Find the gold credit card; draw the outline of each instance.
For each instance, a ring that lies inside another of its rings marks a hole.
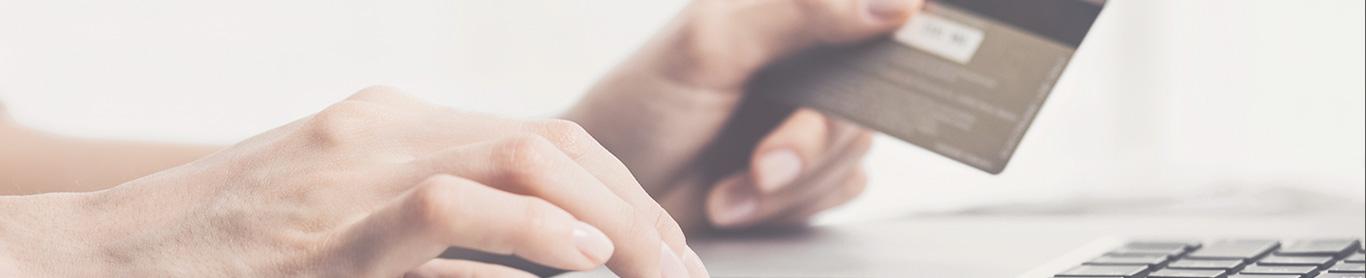
[[[750,90],[764,98],[789,104],[809,107],[851,120],[990,173],[997,174],[1003,170],[1056,82],[1106,3],[1098,0],[937,0],[928,3],[925,9],[890,37],[854,46],[813,50],[784,61],[764,70],[750,85]]]

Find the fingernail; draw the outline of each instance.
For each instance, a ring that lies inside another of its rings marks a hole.
[[[884,21],[895,20],[899,20],[906,16],[911,6],[911,0],[865,0],[865,5],[866,9],[875,19]]]
[[[606,262],[614,251],[614,247],[608,237],[598,229],[584,222],[575,222],[573,225],[573,235],[574,241],[577,247],[582,254],[590,259],[594,264],[598,264]]]
[[[666,278],[687,278],[689,275],[681,260],[667,244],[661,242],[660,257],[661,255],[661,262],[660,266],[661,270],[661,277]]]
[[[689,247],[684,254],[684,261],[687,266],[687,270],[691,273],[697,273],[699,277],[710,277],[709,273],[706,269],[699,256]]]
[[[744,183],[738,182],[729,184],[725,184],[719,201],[720,209],[712,215],[714,223],[723,226],[739,224],[745,221],[758,211],[758,194],[754,187]]]
[[[762,155],[757,166],[758,170],[757,183],[761,190],[768,192],[773,192],[786,185],[793,182],[798,176],[802,170],[803,164],[799,155],[794,151],[790,149],[780,149],[778,150],[770,151]]]

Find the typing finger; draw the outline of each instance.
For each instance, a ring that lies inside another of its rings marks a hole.
[[[358,223],[356,228],[342,236],[339,254],[344,254],[355,265],[365,266],[367,276],[392,276],[417,267],[438,255],[449,246],[457,246],[496,254],[515,255],[542,264],[563,269],[584,270],[593,268],[605,262],[613,251],[612,242],[592,225],[578,221],[569,213],[541,199],[508,193],[470,180],[448,176],[439,175],[428,179],[401,197]]]
[[[672,245],[679,244],[685,248],[680,235],[677,243],[671,243],[661,238],[660,227],[676,227],[671,218],[654,201],[638,205],[629,201],[571,157],[548,139],[539,136],[525,135],[443,151],[416,162],[422,165],[417,169],[431,169],[437,173],[448,173],[490,184],[514,193],[539,197],[566,210],[574,216],[599,228],[616,244],[617,249],[608,265],[619,274],[627,276],[649,276],[688,277],[689,269],[700,267],[700,260],[690,264],[688,249],[676,249]]]

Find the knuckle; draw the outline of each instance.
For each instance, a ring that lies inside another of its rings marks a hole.
[[[503,249],[497,252],[509,254],[518,254],[526,250],[519,250],[524,246],[537,246],[555,239],[545,235],[556,234],[557,228],[563,226],[563,219],[569,217],[567,213],[563,212],[550,203],[541,199],[532,197],[521,197],[520,206],[520,219],[510,223],[518,226],[510,227],[511,233],[505,236],[493,237],[486,238],[485,246],[496,246]]]
[[[399,97],[403,95],[402,91],[395,87],[384,85],[371,85],[358,91],[346,99],[351,100],[378,100]]]
[[[686,241],[681,226],[672,218],[672,216],[662,209],[657,209],[655,213],[655,228],[662,233],[673,235],[669,237],[682,241]],[[686,242],[682,243],[686,246]]]
[[[541,121],[535,124],[540,129],[538,133],[548,140],[571,157],[578,158],[591,143],[594,140],[587,130],[577,123],[572,121],[560,119],[550,119]]]
[[[456,218],[451,216],[459,211],[458,205],[464,202],[460,199],[467,195],[462,192],[466,190],[467,184],[459,182],[455,178],[438,176],[430,178],[414,191],[413,195],[408,204],[410,216],[415,218],[419,224],[429,227],[438,227],[442,224]]]
[[[686,245],[686,240],[680,226],[677,223],[670,215],[661,208],[657,207],[634,207],[624,210],[623,215],[630,217],[625,219],[630,219],[621,227],[626,227],[629,232],[630,238],[626,241],[635,242],[658,242],[662,240],[670,244],[679,244]]]
[[[509,179],[520,179],[532,177],[541,173],[550,165],[551,161],[550,153],[558,150],[548,140],[539,136],[516,136],[502,141],[495,149],[495,164],[503,167],[502,171]]]
[[[518,227],[524,240],[528,241],[535,240],[539,231],[546,231],[555,223],[567,216],[554,205],[542,199],[530,197],[523,197],[522,210],[523,227]]]
[[[372,105],[367,103],[353,100],[344,100],[328,107],[317,114],[319,115],[333,117],[348,118],[367,115],[368,114],[374,112]]]
[[[658,233],[649,231],[654,228],[650,225],[658,218],[644,210],[629,207],[620,210],[623,217],[613,218],[615,222],[610,223],[599,228],[607,228],[603,231],[611,234],[613,229],[618,233],[625,231],[626,238],[621,239],[624,242],[634,242],[645,243],[658,241]]]
[[[575,122],[561,119],[548,119],[539,121],[536,123],[543,128],[547,134],[553,134],[567,136],[573,136],[586,135],[587,133],[582,126]]]
[[[313,116],[307,121],[306,128],[313,139],[326,143],[338,143],[356,135],[357,131],[363,131],[368,126],[370,121],[374,121],[381,112],[378,107],[370,104],[353,100],[346,100],[330,106]]]
[[[632,213],[637,217],[637,223],[633,224],[632,230],[658,230],[663,225],[668,225],[672,220],[669,215],[660,210],[654,209],[635,208]]]

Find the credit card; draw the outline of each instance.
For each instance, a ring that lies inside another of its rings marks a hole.
[[[782,103],[813,108],[851,120],[992,174],[1002,172],[1052,89],[1105,5],[1104,0],[934,0],[891,36],[859,45],[809,51],[766,68],[750,85],[751,92]]]

